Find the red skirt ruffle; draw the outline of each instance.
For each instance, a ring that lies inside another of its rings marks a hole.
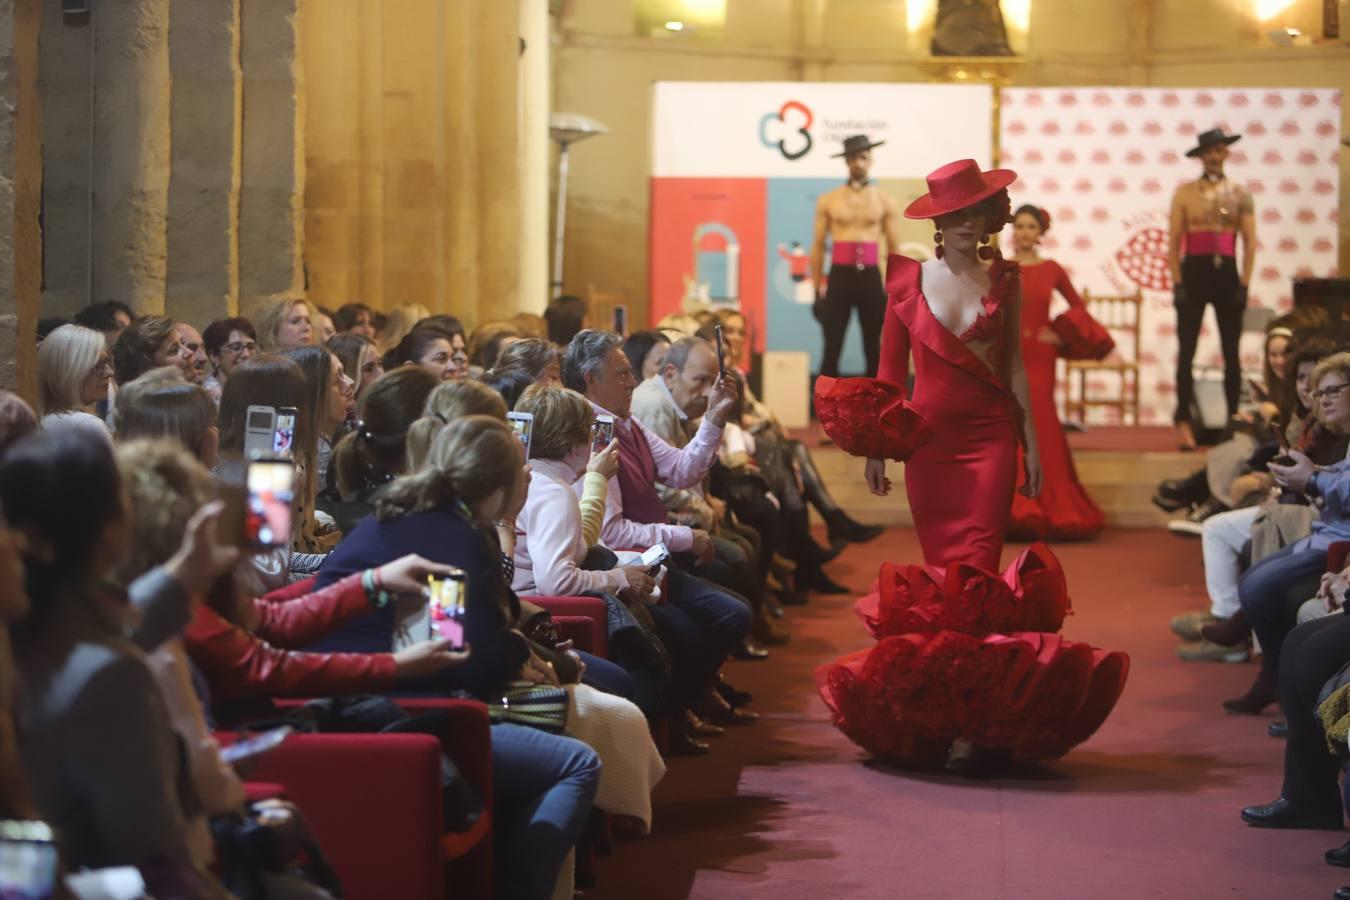
[[[1103,723],[1121,694],[1129,668],[1128,656],[1064,640],[1057,633],[1071,606],[1062,569],[1049,549],[1040,544],[1027,548],[1001,576],[967,565],[940,567],[884,565],[873,592],[856,603],[856,611],[878,642],[873,648],[852,654],[817,670],[818,687],[838,726],[850,739],[878,757],[906,765],[941,765],[954,739],[967,740],[984,749],[1003,751],[1023,761],[1057,758],[1086,739]]]

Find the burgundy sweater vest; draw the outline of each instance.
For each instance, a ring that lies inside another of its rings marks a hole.
[[[625,428],[615,428],[619,443],[618,450],[620,461],[617,477],[622,496],[622,507],[624,518],[642,524],[664,524],[668,522],[667,512],[654,487],[657,480],[656,465],[644,431],[636,419],[630,417]]]

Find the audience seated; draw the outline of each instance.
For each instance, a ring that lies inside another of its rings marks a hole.
[[[463,570],[466,584],[465,641],[473,649],[469,660],[426,685],[433,691],[464,690],[486,702],[497,702],[513,680],[550,684],[575,681],[580,669],[573,662],[568,673],[560,671],[566,656],[552,652],[546,657],[511,625],[519,616],[518,602],[504,575],[502,551],[493,529],[495,522],[514,519],[525,498],[528,478],[517,438],[503,420],[473,414],[441,427],[421,468],[394,481],[377,500],[375,516],[363,520],[331,554],[318,575],[321,587],[410,551]],[[493,769],[505,773],[497,809],[508,824],[509,840],[501,855],[503,876],[519,896],[548,896],[558,872],[584,824],[597,787],[600,765],[595,752],[579,741],[524,726],[504,723],[493,726]],[[398,611],[388,606],[352,622],[321,644],[320,648],[352,652],[387,652],[394,642]]]
[[[1317,511],[1298,494],[1281,494],[1269,472],[1261,470],[1280,445],[1273,441],[1251,456],[1251,484],[1268,495],[1262,502],[1212,515],[1204,520],[1202,531],[1203,556],[1210,609],[1181,614],[1172,619],[1172,630],[1186,641],[1176,649],[1180,658],[1190,661],[1245,661],[1250,630],[1238,602],[1238,582],[1252,543],[1253,527],[1260,519],[1266,519],[1291,541],[1306,534]],[[1310,379],[1316,364],[1333,353],[1337,346],[1328,338],[1303,333],[1291,349],[1288,364],[1293,376],[1275,421],[1284,425],[1286,443],[1306,451],[1317,464],[1330,464],[1346,457],[1347,437],[1328,429],[1310,411],[1312,407]],[[1259,554],[1248,563],[1259,561]]]
[[[532,337],[522,337],[504,346],[498,355],[495,364],[491,367],[491,371],[517,369],[524,371],[536,381],[543,384],[561,384],[561,350],[555,345],[545,339]]]
[[[644,382],[658,374],[671,344],[671,338],[661,331],[650,330],[635,332],[627,337],[624,344],[624,351],[636,376],[640,382]]]
[[[309,302],[302,299],[285,299],[276,302],[265,310],[256,320],[259,346],[262,352],[276,354],[317,343],[315,339],[314,320],[318,312]]]
[[[316,441],[315,476],[317,485],[326,485],[329,461],[334,441],[340,428],[355,414],[354,382],[345,372],[342,363],[336,355],[324,347],[312,346],[288,351],[283,355],[295,362],[304,374],[308,396],[306,404],[310,410],[311,420],[314,424]]]
[[[392,371],[401,366],[411,365],[421,367],[444,381],[466,377],[468,371],[466,354],[455,349],[454,337],[436,328],[421,328],[410,331],[382,358],[384,371]]]
[[[715,551],[710,535],[701,529],[667,524],[667,514],[655,487],[656,482],[683,489],[701,480],[713,462],[724,422],[736,397],[725,385],[718,385],[701,426],[688,445],[679,451],[649,432],[630,415],[635,379],[617,333],[587,330],[578,333],[564,354],[563,383],[587,398],[597,413],[613,415],[620,460],[619,473],[610,480],[601,539],[610,548],[643,550],[663,542],[674,556],[667,578],[667,602],[653,609],[660,637],[671,653],[679,707],[696,715],[673,720],[672,752],[706,753],[708,746],[691,738],[685,726],[697,727],[700,716],[728,722],[749,721],[754,715],[731,707],[718,687],[721,663],[745,640],[752,620],[748,602],[687,570],[713,562]]]
[[[0,464],[0,499],[11,526],[23,530],[29,538],[23,561],[32,608],[14,649],[23,678],[19,724],[24,763],[38,810],[62,834],[62,862],[67,868],[137,866],[151,894],[165,897],[224,898],[226,893],[193,855],[184,787],[187,775],[169,710],[149,668],[119,622],[123,605],[101,594],[101,577],[129,555],[129,513],[111,446],[77,431],[32,435],[9,449]],[[212,567],[234,561],[212,551],[204,517],[196,517],[174,559],[131,587],[159,611],[170,606],[185,615],[190,595],[205,589],[218,572]],[[173,630],[155,636],[142,630],[136,637],[148,650],[159,646]]]
[[[195,377],[192,355],[184,346],[178,334],[174,320],[159,316],[143,316],[125,329],[110,348],[117,385],[125,384],[154,368],[176,365],[188,381]]]
[[[367,389],[383,376],[384,372],[381,357],[373,340],[366,336],[350,332],[342,332],[327,340],[325,347],[338,357],[347,376],[354,381],[354,396],[358,404]]]
[[[127,304],[113,300],[91,303],[74,315],[73,323],[102,333],[105,337],[109,348],[113,346],[122,332],[137,318],[134,312]]]
[[[1281,490],[1304,494],[1321,505],[1321,515],[1311,524],[1311,534],[1285,546],[1251,567],[1239,581],[1239,599],[1245,618],[1260,641],[1263,652],[1261,670],[1247,694],[1223,704],[1231,712],[1257,714],[1278,698],[1277,687],[1283,641],[1295,625],[1298,608],[1316,593],[1326,562],[1326,551],[1332,542],[1350,539],[1350,460],[1343,460],[1325,468],[1316,466],[1307,454],[1297,449],[1288,451],[1293,465],[1268,464]],[[1311,394],[1322,423],[1342,434],[1350,430],[1350,353],[1340,352],[1320,361],[1313,372]]]
[[[371,308],[363,303],[346,303],[338,308],[333,317],[334,326],[338,334],[353,334],[374,340],[376,335]]]
[[[568,346],[577,333],[588,326],[587,320],[589,311],[588,304],[582,298],[572,295],[562,295],[550,301],[544,313],[544,318],[547,325],[547,337],[553,343],[561,347]]]
[[[208,356],[206,352],[203,337],[191,324],[177,320],[175,327],[185,353],[188,357],[190,369],[184,373],[193,383],[204,384],[208,374]]]
[[[112,442],[106,424],[96,413],[97,404],[107,399],[113,368],[102,334],[78,325],[66,325],[53,331],[38,349],[38,408],[44,430],[55,432],[73,431],[94,435],[110,446]]]
[[[215,467],[219,460],[220,437],[217,408],[203,387],[183,380],[180,370],[173,367],[152,370],[126,385],[119,391],[112,416],[119,444],[140,439],[173,438],[207,468]]]
[[[253,326],[246,318],[232,317],[211,322],[203,333],[203,346],[212,365],[212,371],[202,384],[215,402],[219,403],[222,389],[230,374],[239,364],[246,362],[258,353],[257,335]]]
[[[421,417],[409,426],[407,444],[409,472],[422,469],[430,450],[431,444],[442,426],[459,418],[474,415],[486,415],[504,422],[508,411],[502,394],[480,381],[467,380],[440,384],[428,395]]]
[[[314,329],[313,338],[313,344],[320,346],[326,345],[329,340],[337,334],[337,330],[334,324],[331,311],[325,307],[320,306],[315,308],[313,324]]]
[[[493,368],[501,351],[520,337],[519,333],[510,322],[489,322],[481,325],[471,334],[468,351],[471,375],[478,375]]]
[[[513,367],[493,369],[481,374],[477,380],[499,394],[508,408],[513,408],[525,390],[538,382],[526,369]]]

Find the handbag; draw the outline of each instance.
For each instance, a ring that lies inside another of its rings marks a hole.
[[[566,691],[560,687],[536,684],[524,681],[513,681],[507,685],[499,701],[487,704],[490,720],[494,723],[504,723],[524,725],[553,733],[560,733],[566,728],[568,713],[568,701]]]
[[[249,805],[241,814],[217,817],[211,822],[222,883],[240,900],[267,900],[267,876],[293,876],[321,888],[333,897],[342,897],[342,890],[336,873],[328,862],[303,815],[293,804],[278,800],[265,800]],[[315,891],[315,898],[323,895]]]

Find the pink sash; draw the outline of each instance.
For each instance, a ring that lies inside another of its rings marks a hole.
[[[1236,240],[1236,232],[1192,231],[1185,235],[1185,247],[1186,255],[1202,255],[1235,256]]]
[[[865,267],[874,267],[878,265],[878,244],[874,242],[834,242],[831,259],[833,265],[851,265],[861,269]]]

